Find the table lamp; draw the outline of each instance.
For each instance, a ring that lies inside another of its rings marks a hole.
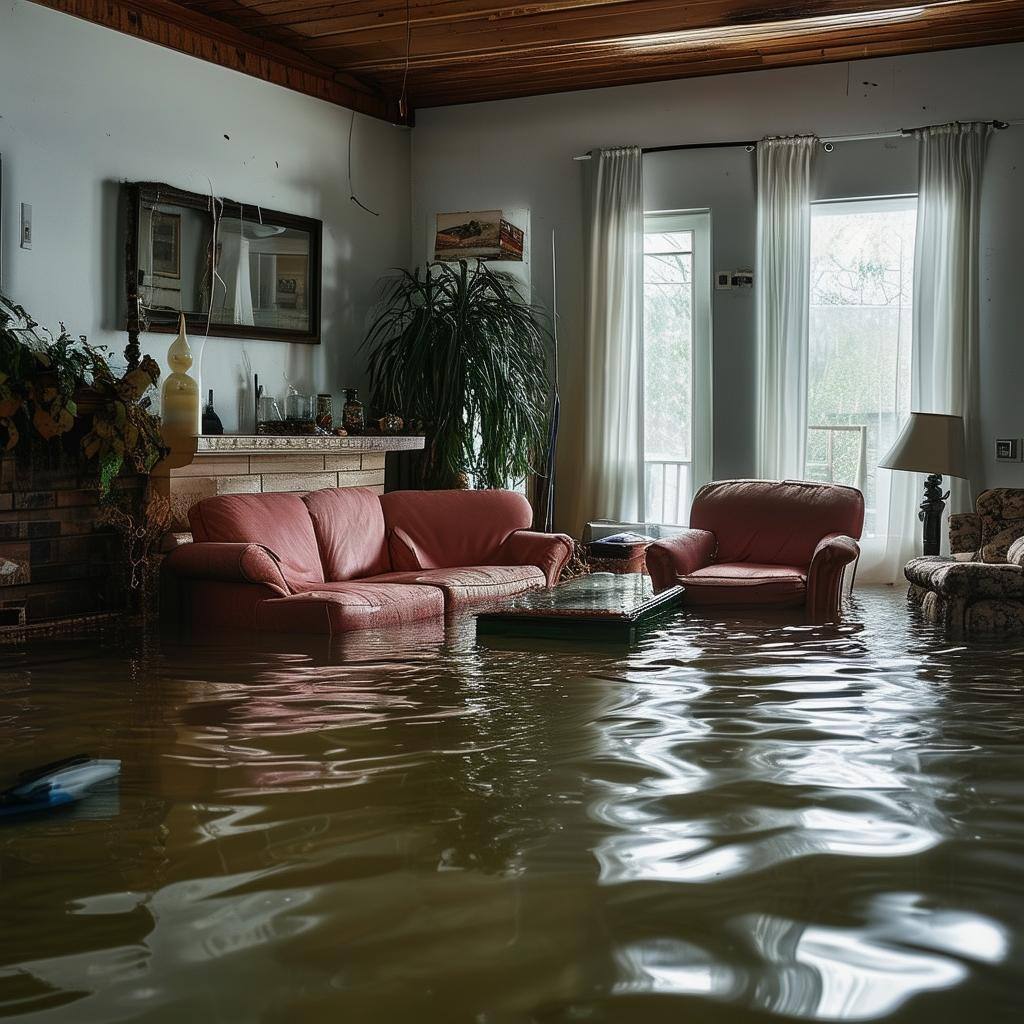
[[[929,474],[925,482],[924,499],[920,506],[919,519],[923,522],[924,555],[939,555],[941,520],[948,492],[942,493],[942,475],[966,477],[967,460],[963,417],[954,415],[912,412],[908,421],[894,444],[878,464],[880,468]]]

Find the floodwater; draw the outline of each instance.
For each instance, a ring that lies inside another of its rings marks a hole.
[[[282,638],[210,644],[123,639],[108,647],[53,642],[27,653],[0,652],[0,776],[78,751],[124,760],[120,782],[68,812],[0,824],[0,1016],[59,1022],[387,1022],[499,1024],[600,1022],[895,1021],[1024,1021],[1024,759],[1024,643],[945,640],[920,622],[897,591],[864,591],[840,628],[796,627],[673,614],[632,648],[554,641],[476,641],[472,619],[416,630],[355,636],[332,648]]]

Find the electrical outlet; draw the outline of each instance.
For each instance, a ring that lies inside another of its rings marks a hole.
[[[22,249],[32,250],[32,205],[25,203],[21,203],[21,225],[20,244]]]

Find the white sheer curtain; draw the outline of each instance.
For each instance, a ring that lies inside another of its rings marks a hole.
[[[978,457],[978,320],[980,187],[990,124],[954,123],[919,130],[918,193],[914,275],[911,410],[963,414],[967,428],[968,453]],[[862,542],[861,578],[862,582],[901,583],[903,564],[921,550],[921,526],[916,513],[924,490],[921,476],[879,469],[878,523],[888,523],[878,537]],[[968,511],[972,505],[971,483],[949,479],[951,497],[946,511]],[[943,529],[943,545],[947,544],[947,530]]]
[[[757,256],[755,279],[757,302],[757,369],[758,389],[756,449],[756,473],[764,479],[801,478],[804,473],[807,419],[807,366],[809,307],[811,167],[819,141],[813,136],[763,139],[757,146]]]
[[[979,234],[981,181],[991,125],[986,123],[954,123],[919,130],[919,181],[917,243],[915,248],[913,397],[915,410],[957,414],[965,417],[968,457],[975,462],[980,452],[978,424],[979,276]],[[950,511],[971,511],[972,489],[970,481],[951,481]]]
[[[573,519],[578,530],[592,518],[609,518],[629,522],[639,521],[641,511],[640,388],[643,299],[643,220],[642,153],[638,146],[595,151],[589,165],[587,205],[586,306],[584,332],[584,430],[581,480]]]

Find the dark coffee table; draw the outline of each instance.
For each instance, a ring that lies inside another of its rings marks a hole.
[[[618,641],[634,639],[637,628],[679,605],[684,589],[681,585],[655,594],[650,577],[642,574],[597,573],[574,579],[550,589],[530,592],[477,616],[477,634],[504,635],[577,637],[590,640],[604,638]]]

